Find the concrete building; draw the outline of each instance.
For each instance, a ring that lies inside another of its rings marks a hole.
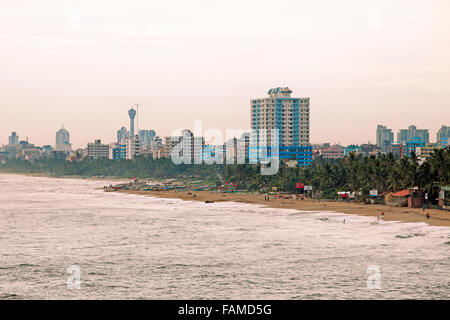
[[[93,143],[88,143],[87,148],[87,157],[91,159],[98,159],[102,158],[107,159],[109,158],[109,154],[110,146],[107,144],[103,144],[102,145],[101,140],[95,140],[95,142]]]
[[[405,143],[404,144],[405,155],[410,156],[412,152],[416,153],[417,156],[418,152],[418,148],[425,147],[427,143],[423,142],[422,138],[420,137],[416,137],[411,140],[410,140]]]
[[[15,133],[17,132],[12,132],[11,136],[9,136],[8,140],[8,144],[11,146],[17,145],[19,142],[19,136]]]
[[[63,126],[58,132],[57,130],[56,137],[55,150],[57,151],[61,151],[65,152],[70,153],[71,149],[70,138],[70,134]]]
[[[141,144],[141,148],[142,150],[146,150],[151,148],[151,142],[154,136],[155,137],[156,136],[156,132],[153,130],[139,130],[139,137]]]
[[[111,149],[111,156],[112,160],[123,160],[127,159],[127,155],[126,151],[127,149],[126,144],[120,144],[116,143]]]
[[[150,147],[153,159],[157,159],[162,157],[163,153],[163,143],[162,139],[158,136],[156,136],[152,139]]]
[[[67,154],[65,152],[61,151],[52,150],[50,158],[60,161],[66,161],[67,159]]]
[[[439,145],[435,143],[426,143],[425,146],[417,148],[417,154],[419,158],[425,159],[430,158],[437,149],[441,149],[443,148]]]
[[[182,144],[178,156],[181,158],[185,159],[187,163],[195,164],[199,164],[203,162],[203,153],[205,144],[204,141],[204,137],[195,137],[191,131],[187,129],[182,131],[181,136],[165,137],[163,149],[163,157],[170,158],[172,157],[172,150],[180,144]]]
[[[368,143],[366,144],[362,144],[360,145],[361,149],[361,153],[365,156],[369,156],[373,155],[375,156],[379,155],[382,151],[378,146],[373,144]],[[387,148],[386,149],[387,151]]]
[[[394,143],[394,134],[391,129],[386,128],[388,127],[382,125],[378,125],[377,127],[376,134],[376,145],[380,148],[382,152],[387,152],[387,147],[393,143]]]
[[[387,154],[388,153],[392,153],[394,156],[402,158],[405,154],[405,150],[403,144],[399,143],[395,143],[397,144],[392,144],[388,146]]]
[[[42,158],[41,151],[40,147],[35,146],[33,145],[29,145],[28,147],[22,150],[21,158],[27,161],[32,162],[39,160]]]
[[[117,131],[117,143],[120,144],[126,139],[128,139],[130,136],[130,134],[128,130],[124,127],[121,128],[121,129]]]
[[[360,146],[356,145],[350,145],[344,148],[344,156],[348,156],[352,153],[355,153],[353,154],[358,155],[362,153],[362,150]]]
[[[248,159],[249,155],[250,137],[250,133],[247,132],[242,134],[240,138],[233,138],[227,141],[224,146],[219,148],[218,150],[223,153],[225,162],[225,159],[227,164],[231,164],[236,163],[241,164],[245,163]],[[211,151],[211,148],[207,149]]]
[[[182,140],[182,136],[166,136],[164,139],[164,144],[163,157],[167,158],[171,158],[171,154],[174,147],[179,144]]]
[[[412,125],[407,129],[400,129],[397,135],[397,142],[400,143],[405,143],[409,142],[414,141],[425,143],[429,143],[429,130],[427,129],[417,129],[416,125]]]
[[[344,147],[337,145],[333,146],[332,146],[325,148],[319,148],[318,151],[318,157],[326,159],[336,159],[343,158],[344,156]]]
[[[438,131],[436,137],[436,142],[441,146],[445,148],[446,147],[450,145],[450,126],[445,126],[443,125]]]
[[[133,159],[137,156],[141,154],[141,149],[140,140],[138,136],[137,135],[124,140],[126,147],[126,159],[131,160]]]
[[[261,147],[268,155],[270,152],[270,147],[272,143],[271,130],[278,130],[279,136],[278,144],[280,158],[295,158],[301,166],[308,165],[312,159],[312,149],[309,144],[310,130],[310,98],[295,98],[291,97],[292,91],[287,87],[279,87],[268,90],[269,97],[256,99],[251,100],[251,128],[255,135],[251,140],[250,153],[249,155],[252,161],[258,160],[258,153]],[[267,134],[266,138],[260,136],[259,130],[265,129]]]

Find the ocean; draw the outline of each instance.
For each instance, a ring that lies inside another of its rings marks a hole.
[[[119,193],[107,193],[97,189],[114,182],[97,180],[66,179],[0,174],[0,299],[450,299],[450,227],[431,227],[423,223],[406,223],[378,221],[374,218],[330,212],[302,212],[294,210],[265,208],[257,205],[228,202],[210,204]]]

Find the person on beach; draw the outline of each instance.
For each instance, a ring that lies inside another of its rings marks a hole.
[[[423,213],[425,209],[424,205],[423,204],[422,209]]]
[[[426,215],[427,220],[429,220],[431,216],[429,213],[429,211]]]
[[[381,214],[381,216],[384,216],[384,211],[382,211]]]

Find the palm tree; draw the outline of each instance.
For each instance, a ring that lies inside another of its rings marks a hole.
[[[437,182],[443,185],[450,185],[450,152],[448,148],[446,150],[442,149],[436,149],[432,156],[430,160],[431,167],[431,171],[435,173],[437,176],[438,181]]]

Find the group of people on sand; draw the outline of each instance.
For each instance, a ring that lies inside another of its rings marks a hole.
[[[428,213],[424,216],[427,218],[428,221],[431,217],[431,216],[429,212],[427,212]],[[383,218],[384,216],[385,215],[383,210],[382,210],[381,215]],[[425,211],[425,207],[423,205],[422,209],[423,213]],[[380,216],[378,216],[378,221],[380,217]]]
[[[264,200],[265,202],[269,202],[270,200],[270,196],[268,195],[264,195]]]

